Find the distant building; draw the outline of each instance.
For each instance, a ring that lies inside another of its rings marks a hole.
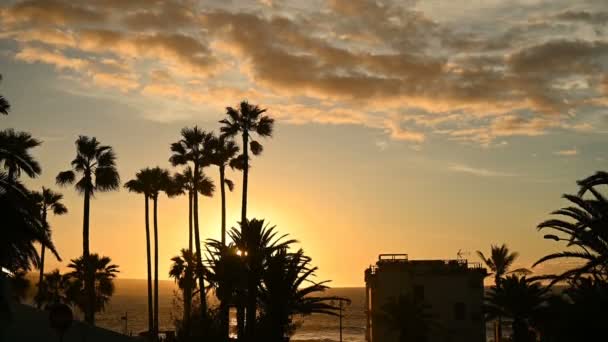
[[[426,342],[485,342],[485,326],[482,310],[484,291],[483,280],[487,273],[478,263],[472,264],[463,259],[451,260],[409,260],[407,254],[381,254],[375,266],[371,266],[365,271],[366,293],[366,341],[371,342],[398,342],[399,333],[387,325],[379,314],[386,303],[402,295],[408,295],[421,300],[430,306],[428,311],[433,317],[436,327],[432,329]]]

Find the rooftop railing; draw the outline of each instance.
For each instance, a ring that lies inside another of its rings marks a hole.
[[[379,263],[380,262],[399,262],[408,261],[408,254],[380,254],[378,258]]]

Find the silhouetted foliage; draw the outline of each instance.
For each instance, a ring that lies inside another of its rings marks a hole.
[[[180,335],[184,335],[191,331],[190,326],[190,319],[192,315],[192,300],[194,292],[196,288],[196,273],[195,275],[197,257],[189,249],[182,249],[180,255],[176,256],[171,259],[172,263],[169,273],[169,276],[174,279],[182,293],[183,303],[183,313],[181,323],[181,330]]]
[[[117,190],[120,184],[120,178],[116,166],[116,157],[114,151],[110,146],[102,145],[95,137],[79,136],[75,143],[76,147],[76,156],[71,163],[71,170],[61,172],[57,175],[56,180],[57,184],[62,185],[73,184],[75,181],[75,188],[79,193],[83,194],[84,200],[83,239],[83,256],[85,260],[89,260],[90,249],[89,248],[89,231],[90,199],[98,192]],[[94,318],[95,312],[93,303],[95,302],[95,290],[93,287],[94,277],[93,273],[84,279],[88,295],[90,308],[84,310],[86,322],[94,325]],[[81,178],[76,181],[77,174],[81,174]]]
[[[535,333],[532,330],[533,322],[537,321],[543,312],[548,297],[547,290],[540,283],[531,281],[524,276],[511,275],[501,280],[500,286],[494,286],[489,290],[485,299],[484,311],[486,312],[486,320],[492,320],[502,316],[512,320],[513,332],[512,342],[521,342],[536,341]]]
[[[35,297],[35,301],[41,308],[43,304],[50,305],[60,303],[67,304],[71,304],[71,302],[68,294],[70,290],[70,278],[66,275],[62,275],[58,269],[56,269],[51,272],[44,274],[43,280],[39,285],[39,290]]]
[[[6,173],[0,172],[0,214],[3,229],[0,229],[0,266],[15,271],[20,269],[29,270],[31,265],[38,266],[40,261],[34,242],[39,242],[48,248],[59,258],[58,254],[49,237],[47,225],[41,220],[40,212],[29,191],[18,181],[9,178]]]
[[[549,254],[537,261],[534,266],[551,260],[570,259],[577,259],[583,262],[580,266],[567,270],[559,275],[546,276],[556,282],[566,280],[575,280],[582,276],[589,275],[603,279],[608,281],[608,200],[595,187],[607,183],[606,173],[600,172],[579,182],[581,189],[578,195],[566,195],[562,196],[570,202],[570,206],[552,212],[553,215],[557,215],[564,218],[551,219],[538,224],[538,230],[551,229],[566,238],[562,239],[554,234],[545,236],[554,240],[567,242],[567,251]],[[592,194],[588,199],[582,196],[588,191]]]
[[[301,249],[294,253],[290,253],[285,249],[280,249],[270,257],[266,265],[262,281],[260,285],[259,298],[261,313],[259,321],[260,327],[257,332],[257,340],[276,342],[288,341],[295,330],[295,326],[291,318],[296,315],[308,315],[316,313],[338,316],[336,312],[339,308],[332,305],[330,301],[342,298],[337,297],[320,297],[315,294],[325,292],[327,281],[317,283],[312,280],[318,268],[311,265],[311,258],[307,257]]]
[[[5,115],[9,115],[8,114],[10,110],[10,104],[6,98],[4,96],[0,95],[0,113]],[[2,79],[2,75],[0,75],[0,82]]]
[[[192,179],[197,180],[202,179],[202,168],[211,164],[213,139],[213,135],[202,130],[195,126],[192,128],[183,128],[181,131],[181,139],[171,145],[172,156],[169,159],[173,166],[192,164]],[[200,236],[198,210],[198,192],[204,189],[199,186],[199,182],[194,182],[195,191],[193,191],[192,200],[194,232],[194,242],[196,255],[198,259],[196,271],[200,289],[205,289],[204,280],[204,274],[200,241]],[[200,292],[200,316],[203,317],[207,314],[208,308],[204,290]]]
[[[41,172],[41,167],[31,154],[30,150],[40,145],[40,141],[34,138],[28,132],[17,132],[12,129],[7,129],[0,132],[0,163],[7,172],[9,180],[14,180],[20,176],[22,172],[32,178],[37,177]]]
[[[70,302],[77,306],[83,312],[89,307],[88,302],[88,294],[85,288],[85,282],[88,272],[87,268],[91,269],[94,276],[94,288],[95,299],[93,308],[95,312],[100,312],[104,310],[106,305],[110,300],[115,290],[114,279],[119,271],[117,265],[111,263],[111,258],[104,256],[100,256],[95,253],[91,253],[86,261],[83,256],[76,259],[72,259],[68,267],[73,270],[66,275],[70,282],[69,288],[67,292],[67,296]]]
[[[408,342],[413,341],[418,342],[427,341],[430,333],[436,326],[435,317],[429,312],[431,307],[421,299],[411,295],[404,294],[388,301],[374,314],[383,320],[381,321],[391,329],[398,332],[400,342]]]
[[[14,300],[21,302],[27,298],[27,295],[31,285],[30,279],[27,279],[27,271],[22,270],[18,270],[9,278],[13,297]]]
[[[50,210],[55,215],[63,215],[68,212],[67,207],[62,203],[63,195],[55,192],[47,188],[43,187],[41,192],[32,192],[33,199],[37,207],[39,208],[42,222],[48,227],[47,215]],[[46,249],[45,245],[42,245],[40,255],[39,276],[38,291],[41,292],[42,288],[44,272],[45,254]]]
[[[259,155],[263,150],[263,146],[257,141],[253,140],[252,134],[254,133],[261,137],[271,137],[273,132],[274,120],[267,115],[263,115],[267,109],[262,109],[256,105],[249,104],[247,101],[242,101],[238,108],[226,107],[226,118],[220,121],[222,125],[220,130],[223,137],[234,137],[240,133],[242,137],[242,146],[243,152],[242,157],[236,159],[234,165],[243,170],[243,184],[241,222],[247,221],[247,198],[248,182],[249,160],[249,148],[254,155]]]

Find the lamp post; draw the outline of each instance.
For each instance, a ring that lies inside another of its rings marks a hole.
[[[348,304],[346,305],[351,305],[351,300],[348,298],[344,298],[338,297],[340,298],[335,298],[334,300],[338,301],[339,315],[339,341],[342,342],[342,324],[344,303]]]

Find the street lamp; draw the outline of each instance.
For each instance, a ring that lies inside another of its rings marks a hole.
[[[344,304],[345,302],[348,306],[349,305],[351,304],[351,300],[348,298],[335,298],[334,300],[338,301],[339,303],[338,308],[339,306],[339,332],[340,334],[339,341],[342,342],[342,322],[343,316],[342,311],[343,313]],[[333,304],[333,299],[332,301],[332,306]]]

